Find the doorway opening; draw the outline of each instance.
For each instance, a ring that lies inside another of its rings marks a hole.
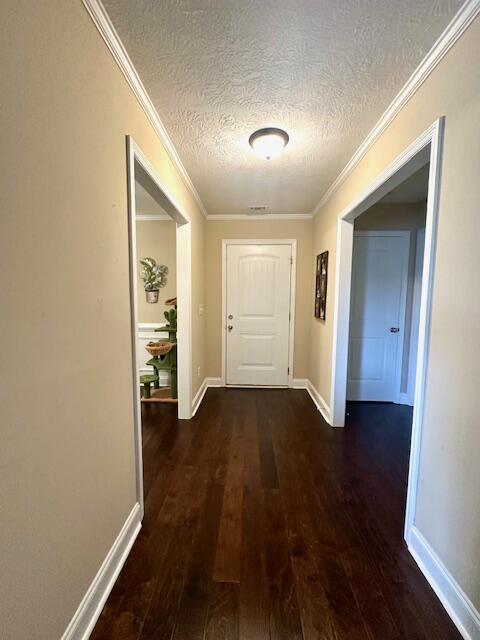
[[[372,401],[414,405],[414,395],[424,247],[429,170],[428,163],[353,221],[354,227],[347,392],[347,401]]]
[[[138,338],[137,367],[140,375],[141,397],[142,403],[177,403],[177,355],[176,316],[177,310],[176,287],[176,223],[161,207],[136,178],[135,183],[136,223],[136,247],[138,272],[137,291],[138,317]]]
[[[430,326],[430,315],[435,257],[435,248],[444,121],[441,117],[402,153],[397,157],[393,163],[374,180],[360,196],[356,199],[339,215],[337,227],[337,253],[331,395],[331,413],[333,426],[344,426],[345,422],[349,368],[350,324],[350,313],[352,293],[352,268],[354,256],[354,227],[356,219],[428,164],[429,165],[421,287],[419,292],[418,331],[415,364],[415,377],[413,395],[413,410],[404,534],[405,540],[410,544],[412,530],[415,520],[416,503],[426,382],[428,367],[428,353]],[[399,374],[397,364],[404,359],[399,358],[395,363],[395,384],[398,385]],[[400,325],[392,323],[387,328],[400,329]],[[354,391],[350,386],[349,393],[362,392],[358,388]],[[353,362],[353,366],[362,367],[360,362]]]
[[[426,210],[430,164],[428,163],[354,220],[347,388],[347,424],[354,438],[363,443],[368,442],[375,460],[369,459],[369,469],[395,484],[396,491],[385,490],[390,507],[387,512],[395,539],[400,538],[406,493],[415,390],[425,236]]]
[[[369,455],[365,456],[364,463],[368,471],[365,482],[372,492],[377,491],[376,500],[383,503],[377,510],[382,512],[386,534],[395,544],[401,541],[406,494],[415,390],[426,221],[428,188],[430,165],[429,161],[403,182],[354,220],[347,388],[347,416],[348,436],[362,447],[368,447]],[[378,493],[380,485],[384,489]]]
[[[188,217],[178,206],[161,177],[131,137],[127,135],[127,171],[128,185],[131,330],[137,498],[141,508],[141,517],[144,513],[141,405],[166,402],[178,404],[178,419],[190,419],[192,414],[191,393],[191,224]]]

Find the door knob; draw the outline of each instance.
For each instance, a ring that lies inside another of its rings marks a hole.
[[[400,329],[397,327],[391,327],[390,330],[391,333],[398,333]]]
[[[228,325],[227,328],[229,332],[231,332],[233,328],[233,325]]]

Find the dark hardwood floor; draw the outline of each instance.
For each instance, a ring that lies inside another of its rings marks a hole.
[[[362,403],[350,404],[347,428],[334,430],[327,426],[304,390],[263,390],[209,389],[194,421],[177,422],[174,405],[143,404],[145,515],[143,527],[92,635],[92,639],[219,640],[345,640],[376,639],[441,640],[461,638],[403,544],[403,523],[410,433],[411,409],[396,405]]]

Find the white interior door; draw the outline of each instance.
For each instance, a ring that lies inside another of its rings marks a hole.
[[[292,250],[291,245],[280,245],[226,244],[226,384],[237,385],[268,386],[288,386],[289,336],[289,322]]]
[[[401,365],[405,319],[405,304],[408,273],[409,239],[408,233],[401,232],[397,235],[379,232],[363,233],[355,234],[353,249],[352,284],[347,399],[369,401],[396,401],[399,391]]]

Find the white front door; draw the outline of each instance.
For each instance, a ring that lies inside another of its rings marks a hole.
[[[401,232],[397,235],[379,232],[355,233],[353,249],[352,284],[347,399],[369,401],[397,401],[403,344],[403,335],[405,320],[405,305],[408,270],[409,242],[408,234]]]
[[[270,386],[288,386],[289,337],[292,245],[226,244],[226,384],[235,385]]]

